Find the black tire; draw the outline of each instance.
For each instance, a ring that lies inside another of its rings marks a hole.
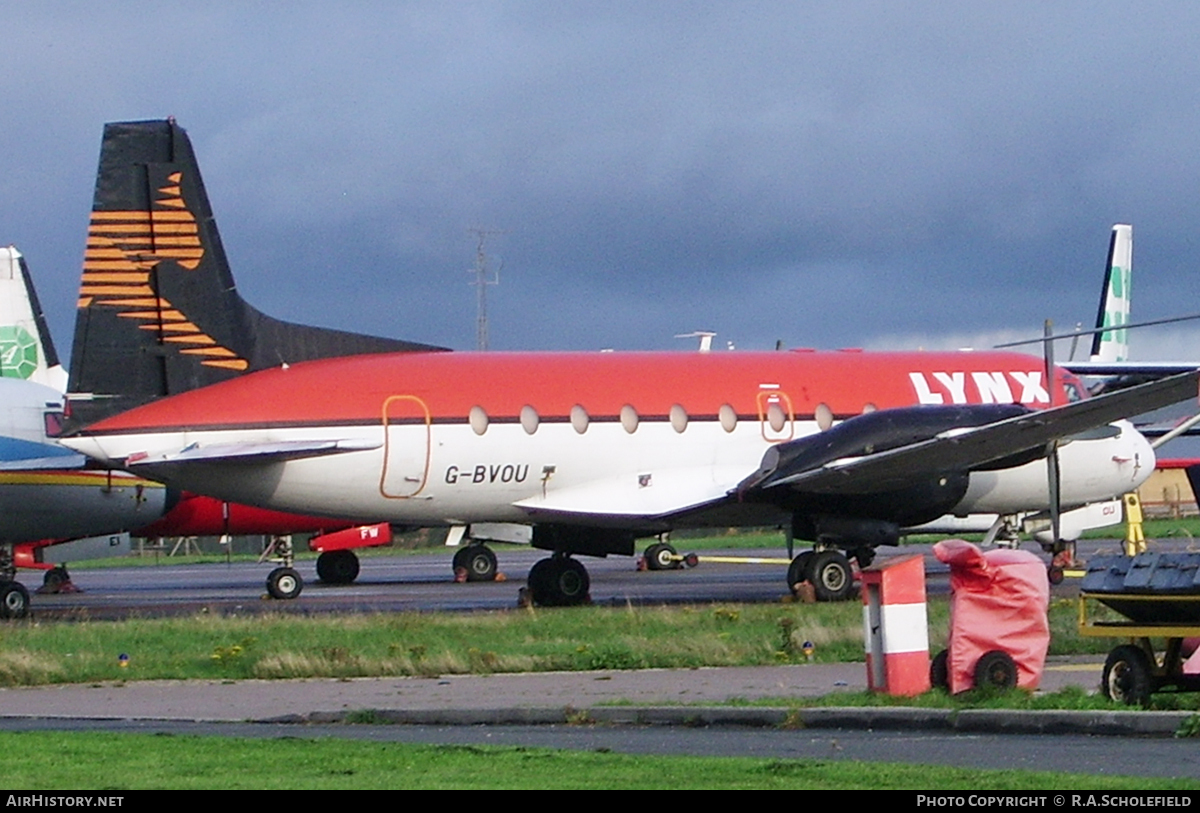
[[[299,573],[291,568],[281,567],[271,571],[267,579],[266,584],[268,593],[272,598],[283,600],[290,600],[299,596],[303,588],[303,581]]]
[[[335,550],[321,553],[316,561],[316,570],[319,580],[328,584],[349,584],[355,581],[360,571],[360,562],[352,550]]]
[[[43,585],[48,591],[57,592],[65,584],[71,580],[65,567],[55,567],[45,572],[43,579]]]
[[[22,619],[28,616],[30,602],[28,592],[21,583],[14,582],[0,582],[0,618],[8,620]]]
[[[540,606],[545,606],[545,600],[549,591],[549,583],[553,566],[553,559],[548,558],[537,561],[531,568],[527,577],[527,588],[530,600]]]
[[[788,568],[787,580],[788,588],[794,593],[796,584],[810,580],[811,576],[811,567],[814,554],[812,551],[806,551],[794,557]]]
[[[574,606],[586,603],[589,598],[590,578],[585,567],[576,560],[566,557],[556,557],[537,561],[530,572],[527,583],[533,603],[540,606]]]
[[[679,568],[679,562],[673,557],[677,556],[677,550],[672,546],[665,543],[656,543],[649,546],[644,553],[648,569],[657,571],[675,569]]]
[[[1065,576],[1064,569],[1061,567],[1052,565],[1048,569],[1047,574],[1049,583],[1052,585],[1060,585],[1064,580]]]
[[[933,688],[948,690],[949,686],[948,659],[949,654],[947,649],[943,649],[937,653],[931,661],[930,670],[930,683]]]
[[[496,555],[484,544],[472,544],[456,552],[453,563],[456,572],[461,566],[466,572],[468,582],[477,582],[494,581],[497,575],[498,565]]]
[[[993,650],[986,653],[977,661],[974,672],[975,688],[1011,689],[1017,687],[1018,672],[1016,663],[1008,653],[998,650]]]
[[[815,595],[818,601],[841,601],[849,598],[853,591],[853,576],[850,564],[845,555],[837,550],[826,550],[814,554],[810,570],[809,579],[813,586]]]
[[[876,549],[866,546],[855,549],[853,554],[858,563],[860,569],[864,569],[870,566],[876,557]]]
[[[1102,675],[1101,691],[1109,699],[1129,705],[1147,706],[1155,687],[1155,682],[1152,666],[1149,658],[1143,650],[1136,646],[1127,644],[1113,648],[1106,660]]]

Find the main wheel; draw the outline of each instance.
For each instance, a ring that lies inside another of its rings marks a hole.
[[[15,582],[0,582],[0,618],[7,619],[19,619],[24,618],[28,615],[29,607],[29,594],[22,584]]]
[[[527,583],[533,602],[541,606],[573,606],[585,603],[589,597],[590,579],[585,567],[576,560],[566,557],[554,557],[538,561],[530,571]]]
[[[656,543],[649,546],[645,552],[647,567],[651,570],[664,570],[675,569],[679,567],[679,563],[676,559],[677,551],[673,546],[665,543]]]
[[[1126,644],[1114,648],[1106,659],[1102,675],[1101,690],[1107,698],[1130,705],[1148,705],[1154,688],[1154,678],[1151,663],[1145,652],[1137,646]]]
[[[975,688],[989,687],[999,689],[1011,689],[1017,685],[1018,673],[1016,663],[1008,653],[998,650],[993,650],[986,653],[977,661],[974,672]]]
[[[350,584],[356,579],[360,571],[360,562],[352,550],[335,550],[321,553],[316,561],[316,569],[318,577],[322,582],[329,584]]]
[[[299,596],[303,587],[303,581],[299,573],[291,568],[281,567],[271,571],[266,582],[267,591],[272,598],[283,600],[290,600]]]
[[[496,556],[485,544],[471,544],[455,553],[452,564],[455,571],[461,568],[466,572],[468,582],[495,581],[498,566]]]
[[[812,551],[806,551],[794,557],[789,566],[787,577],[788,589],[794,592],[797,584],[811,579],[811,566],[814,555]]]
[[[930,669],[930,683],[933,688],[939,688],[948,690],[949,686],[948,659],[948,649],[943,649],[937,653],[931,662]]]
[[[853,590],[853,578],[850,563],[844,554],[837,550],[824,550],[813,555],[809,580],[813,585],[816,598],[820,601],[839,601],[847,599]]]

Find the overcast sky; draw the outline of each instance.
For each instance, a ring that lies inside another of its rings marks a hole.
[[[1093,320],[1112,223],[1134,224],[1134,320],[1200,312],[1200,5],[1190,3],[606,2],[30,3],[8,5],[0,57],[0,243],[15,243],[29,260],[60,349],[67,351],[103,123],[174,116],[192,139],[239,288],[256,307],[280,318],[471,349],[475,344],[472,226],[503,230],[486,244],[502,283],[488,290],[492,349],[692,349],[673,335],[705,328],[745,349],[787,346],[896,348],[978,346],[1005,338],[1037,335],[1048,316],[1062,327]],[[1136,334],[1134,358],[1196,358],[1200,327]]]

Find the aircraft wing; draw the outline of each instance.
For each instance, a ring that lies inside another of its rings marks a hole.
[[[781,487],[811,493],[838,494],[860,494],[901,489],[910,483],[914,476],[954,470],[970,470],[1019,453],[1037,448],[1113,421],[1196,397],[1200,380],[1200,369],[1146,384],[1050,409],[1035,411],[981,426],[949,430],[929,439],[873,454],[835,460],[820,466],[799,470],[760,471],[744,483],[743,489],[766,490]]]
[[[1146,362],[1124,361],[1108,362],[1072,361],[1059,363],[1056,365],[1077,375],[1090,376],[1170,376],[1196,369],[1196,363],[1176,362]]]
[[[310,440],[200,445],[194,444],[174,453],[149,455],[131,455],[124,464],[131,469],[136,467],[213,461],[228,462],[262,463],[277,462],[358,451],[367,451],[379,448],[382,444],[376,441],[340,440]]]

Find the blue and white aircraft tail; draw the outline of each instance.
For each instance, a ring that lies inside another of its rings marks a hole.
[[[24,258],[14,245],[0,248],[0,377],[22,379],[49,387],[61,393],[66,390],[67,374],[60,362],[54,346]]]
[[[1129,360],[1129,348],[1128,331],[1122,326],[1130,324],[1132,252],[1132,225],[1118,224],[1113,226],[1108,256],[1107,267],[1096,323],[1096,329],[1111,327],[1116,329],[1094,334],[1090,358],[1091,362],[1103,363],[1124,362]]]

